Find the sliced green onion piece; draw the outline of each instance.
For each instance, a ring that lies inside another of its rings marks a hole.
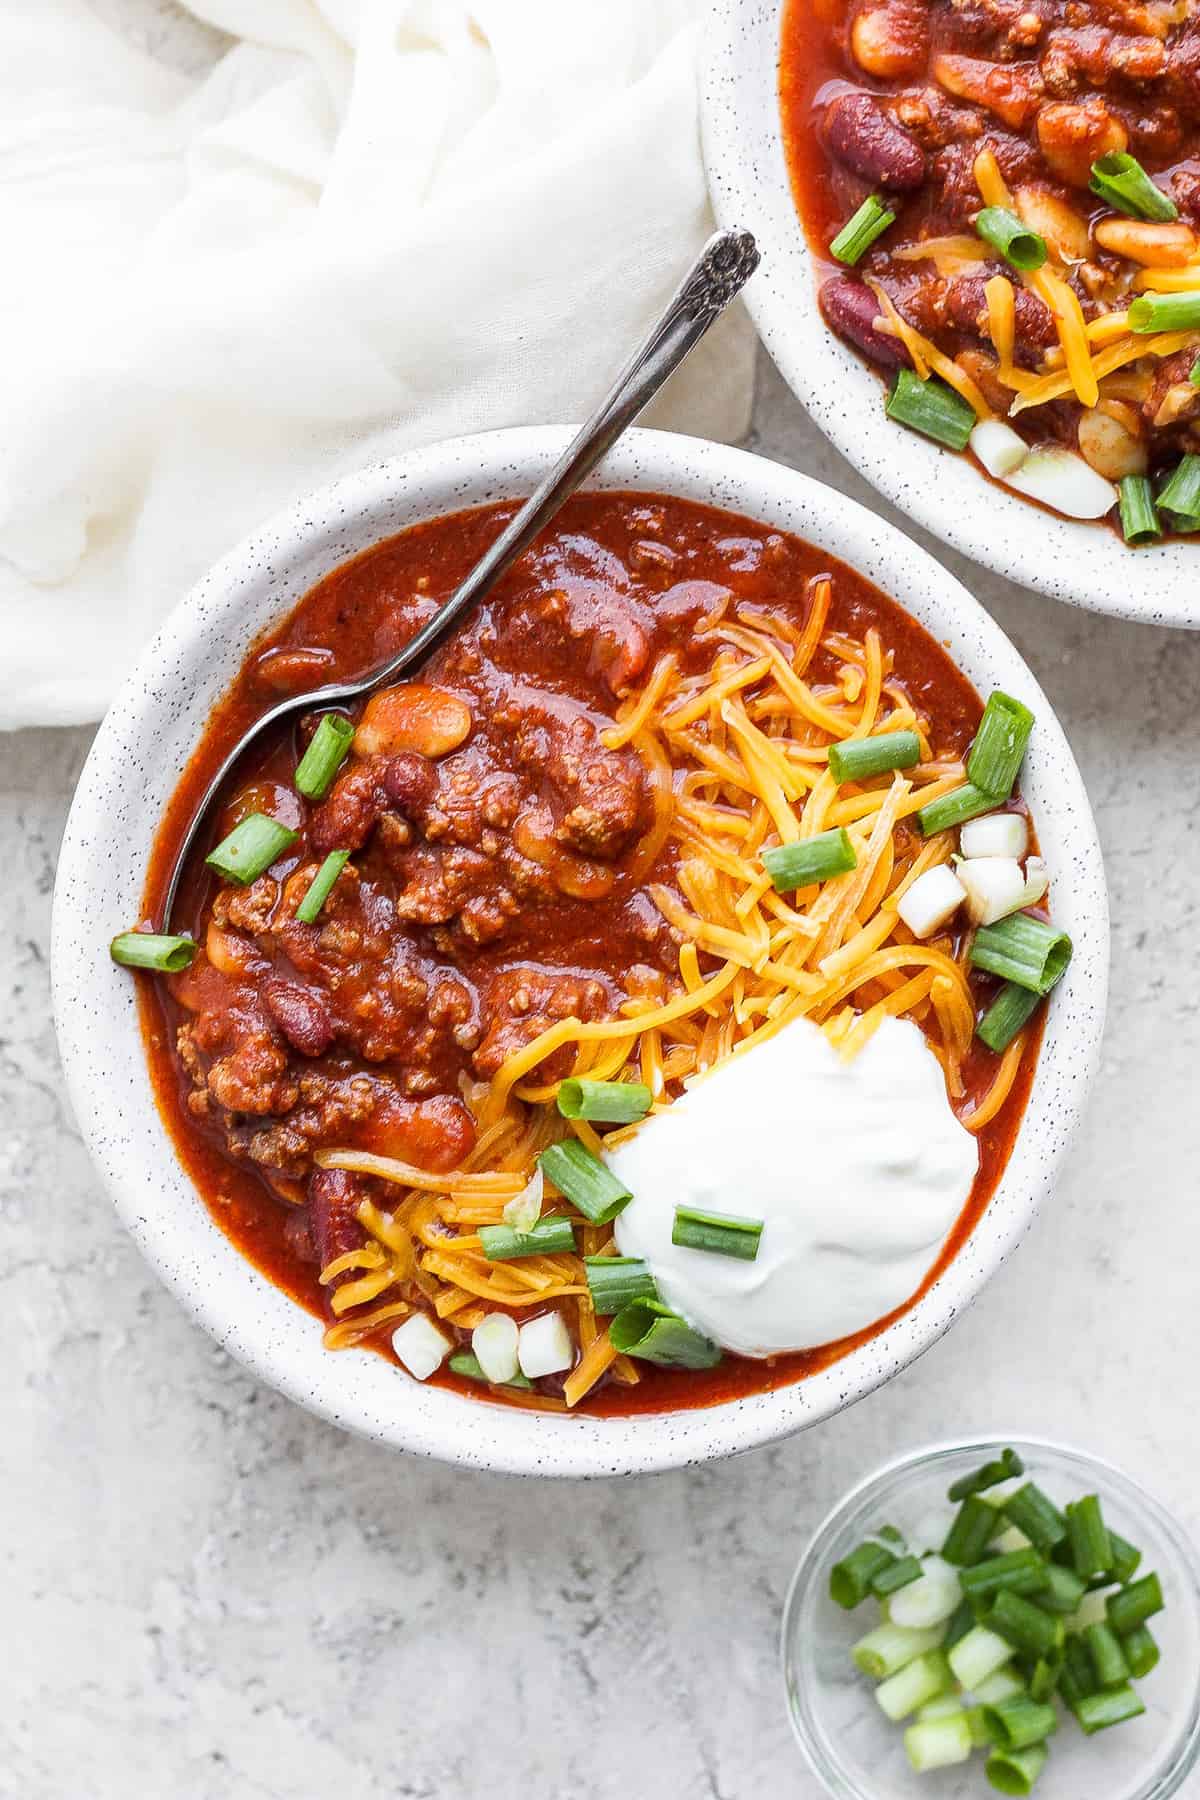
[[[325,796],[337,772],[348,753],[355,733],[355,725],[341,714],[330,713],[323,716],[296,769],[293,783],[301,794],[312,800],[320,800]]]
[[[1183,457],[1158,496],[1158,507],[1188,521],[1200,520],[1200,455],[1189,453]]]
[[[227,880],[239,885],[247,885],[267,870],[278,857],[296,841],[298,833],[263,813],[252,813],[240,822],[230,834],[205,858],[206,864]]]
[[[1032,1602],[1008,1590],[1002,1590],[996,1596],[986,1617],[987,1627],[1005,1639],[1018,1650],[1028,1652],[1037,1657],[1047,1657],[1062,1649],[1066,1637],[1062,1618],[1047,1613]]]
[[[941,1553],[945,1561],[963,1567],[969,1567],[983,1560],[989,1543],[996,1531],[996,1511],[976,1494],[971,1494],[964,1500],[946,1538]]]
[[[574,1227],[568,1219],[558,1216],[542,1217],[526,1232],[519,1232],[504,1224],[477,1227],[485,1257],[491,1262],[515,1260],[533,1256],[574,1252],[575,1246]]]
[[[974,219],[974,228],[977,234],[1000,253],[1011,266],[1021,271],[1033,271],[1042,267],[1048,255],[1046,242],[1038,233],[1027,227],[1017,215],[1003,207],[987,207],[980,211]]]
[[[961,1641],[974,1627],[976,1622],[973,1609],[969,1601],[964,1598],[959,1604],[946,1627],[944,1646],[948,1651]]]
[[[980,927],[972,943],[968,959],[972,964],[1042,995],[1048,993],[1063,975],[1071,959],[1072,945],[1067,934],[1025,913],[1014,913],[992,925]],[[1040,1548],[1045,1548],[1013,1513],[1007,1502],[1005,1510],[1011,1522],[1027,1533]]]
[[[1129,1680],[1130,1670],[1119,1638],[1108,1624],[1096,1624],[1087,1627],[1083,1634],[1099,1686],[1110,1689],[1122,1686]]]
[[[970,783],[979,790],[994,795],[998,801],[1009,799],[1034,723],[1034,715],[1024,704],[997,689],[990,695],[967,759],[967,774]]]
[[[1124,1586],[1130,1582],[1142,1559],[1142,1552],[1110,1528],[1109,1532],[1110,1544],[1113,1554],[1112,1577]]]
[[[584,1268],[594,1311],[601,1316],[612,1316],[638,1299],[658,1300],[659,1296],[656,1283],[647,1263],[639,1257],[584,1257]]]
[[[593,1224],[606,1224],[618,1215],[633,1196],[602,1161],[577,1140],[567,1139],[550,1146],[540,1155],[539,1162],[545,1177]]]
[[[1158,515],[1152,482],[1145,475],[1127,475],[1119,481],[1120,519],[1125,542],[1138,546],[1162,537],[1162,525]]]
[[[938,1648],[942,1640],[941,1628],[919,1630],[901,1627],[885,1622],[861,1639],[852,1647],[851,1655],[856,1667],[868,1678],[877,1681],[887,1679],[923,1655]],[[846,1602],[835,1597],[838,1604],[850,1609]]]
[[[960,1570],[959,1579],[963,1594],[973,1600],[1007,1589],[1026,1596],[1039,1593],[1048,1585],[1049,1569],[1037,1550],[1031,1547],[987,1559]]]
[[[871,1593],[874,1577],[897,1560],[893,1551],[874,1539],[867,1539],[848,1555],[831,1568],[829,1589],[831,1599],[844,1610],[853,1610]]]
[[[872,1591],[876,1597],[882,1600],[919,1580],[923,1575],[922,1563],[916,1556],[909,1554],[897,1558],[887,1567],[878,1572],[871,1582]]]
[[[133,931],[119,934],[110,942],[110,955],[113,961],[123,966],[165,973],[180,972],[190,966],[197,952],[197,945],[192,939],[181,936],[156,934]]]
[[[478,1381],[488,1385],[497,1385],[490,1383],[476,1357],[471,1352],[463,1351],[449,1357],[448,1366],[453,1372],[467,1379]],[[532,1389],[532,1382],[518,1371],[510,1380],[498,1385],[526,1390]]]
[[[757,1258],[764,1221],[739,1216],[705,1211],[680,1205],[676,1207],[671,1240],[674,1245],[749,1261]]]
[[[1128,327],[1134,334],[1145,334],[1192,330],[1200,325],[1200,291],[1172,293],[1145,293],[1132,300],[1128,308]]]
[[[845,740],[831,744],[828,754],[828,766],[838,784],[870,778],[897,769],[912,767],[920,760],[920,740],[915,732],[903,730],[860,739]]]
[[[1115,209],[1133,217],[1162,222],[1178,218],[1178,209],[1174,201],[1157,186],[1137,159],[1125,151],[1105,155],[1092,164],[1089,186],[1093,192]]]
[[[1051,1563],[1046,1566],[1046,1585],[1038,1594],[1038,1603],[1044,1610],[1060,1614],[1067,1618],[1073,1615],[1082,1601],[1086,1588],[1086,1583],[1071,1570],[1055,1563]]]
[[[1086,1581],[1110,1573],[1113,1561],[1112,1548],[1098,1496],[1089,1495],[1067,1505],[1068,1538],[1075,1572]]]
[[[325,859],[296,910],[295,917],[301,923],[315,923],[350,855],[349,850],[338,850],[330,853]]]
[[[1079,1699],[1098,1690],[1093,1663],[1082,1636],[1073,1632],[1065,1639],[1063,1655],[1063,1666],[1060,1672],[1058,1687],[1060,1693],[1068,1705],[1074,1709]]]
[[[669,1367],[703,1369],[715,1366],[722,1359],[720,1347],[696,1331],[662,1302],[642,1299],[627,1306],[612,1320],[609,1329],[610,1340],[619,1353]]]
[[[1029,1695],[1032,1700],[1042,1703],[1050,1701],[1056,1691],[1063,1667],[1063,1651],[1059,1648],[1048,1657],[1039,1657],[1034,1661],[1030,1672],[1028,1685]]]
[[[888,417],[919,432],[946,447],[959,451],[964,449],[977,422],[975,410],[947,384],[935,376],[923,381],[911,370],[902,368],[897,373],[888,394],[886,412]]]
[[[1146,1711],[1144,1704],[1130,1685],[1085,1696],[1074,1707],[1075,1718],[1088,1736],[1141,1715]]]
[[[996,798],[968,783],[930,802],[917,811],[916,820],[923,835],[928,837],[944,830],[953,828],[979,815],[995,810]]]
[[[1056,1731],[1058,1721],[1054,1706],[1036,1701],[1020,1694],[984,1709],[984,1722],[994,1743],[1003,1750],[1019,1750],[1044,1741]]]
[[[1034,1546],[1044,1552],[1049,1552],[1068,1538],[1068,1524],[1064,1515],[1035,1483],[1029,1482],[1005,1501],[1004,1512],[1011,1525],[1024,1532]]]
[[[1013,1656],[1013,1646],[1003,1637],[982,1625],[978,1625],[949,1650],[948,1659],[954,1676],[961,1686],[977,1694],[982,1684],[1009,1663]]]
[[[981,1493],[1006,1481],[1015,1479],[1024,1473],[1024,1463],[1016,1452],[1006,1447],[1002,1452],[1000,1459],[987,1463],[975,1471],[959,1479],[949,1488],[947,1498],[953,1502],[959,1502],[976,1493]]]
[[[993,1751],[984,1767],[990,1787],[1001,1794],[1022,1797],[1030,1795],[1046,1764],[1048,1753],[1044,1745],[1037,1744],[1020,1751]]]
[[[560,1083],[557,1096],[558,1111],[566,1118],[611,1123],[632,1123],[644,1117],[652,1104],[651,1090],[642,1084],[629,1082],[597,1081],[584,1078],[567,1078]]]
[[[1038,992],[1007,981],[976,1027],[976,1035],[988,1048],[997,1053],[1004,1051],[1028,1021],[1040,1003],[1042,997]]]
[[[818,834],[807,839],[766,849],[762,852],[762,862],[776,890],[782,893],[808,886],[851,871],[857,866],[857,854],[845,828],[839,827]]]
[[[1106,1604],[1108,1622],[1118,1635],[1122,1636],[1164,1609],[1165,1604],[1159,1578],[1154,1572],[1110,1595]]]
[[[841,263],[851,266],[857,264],[866,251],[894,221],[896,216],[876,195],[870,195],[862,204],[832,240],[830,244],[830,254]]]
[[[1148,1675],[1157,1665],[1160,1659],[1160,1651],[1156,1640],[1147,1626],[1140,1624],[1127,1633],[1119,1642],[1131,1675],[1139,1679]]]
[[[935,1650],[922,1655],[880,1685],[875,1691],[875,1698],[881,1709],[892,1722],[897,1722],[952,1689],[953,1679],[944,1654]]]
[[[903,1739],[906,1753],[914,1772],[921,1774],[967,1762],[974,1746],[967,1716],[962,1707],[956,1707],[953,1712],[937,1718],[920,1719],[906,1730]]]

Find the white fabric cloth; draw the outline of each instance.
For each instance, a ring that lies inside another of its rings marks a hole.
[[[0,245],[0,724],[67,723],[97,717],[153,627],[209,565],[272,511],[336,475],[426,442],[501,425],[576,420],[588,411],[711,227],[697,132],[694,0],[190,0],[190,10],[237,40],[205,79],[188,79],[134,50],[80,0],[23,0],[0,10]],[[647,421],[732,438],[747,425],[752,345],[745,320],[727,319],[693,357]]]

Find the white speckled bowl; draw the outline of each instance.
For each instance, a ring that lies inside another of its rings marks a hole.
[[[1188,540],[1130,551],[1108,528],[1061,519],[986,481],[969,458],[947,451],[885,418],[881,380],[825,325],[818,308],[814,273],[805,236],[792,197],[782,142],[777,84],[780,29],[785,0],[713,0],[707,24],[702,83],[704,148],[714,209],[722,225],[752,230],[762,251],[762,265],[746,291],[746,303],[767,349],[792,389],[830,440],[880,493],[923,527],[994,571],[1069,604],[1148,623],[1200,627],[1200,550]]]
[[[773,463],[715,444],[649,431],[631,431],[609,456],[596,486],[671,494],[728,508],[817,543],[902,599],[984,693],[997,684],[1027,701],[1038,719],[1022,779],[1053,874],[1055,915],[1075,940],[1075,958],[1053,1001],[1035,1085],[1013,1156],[985,1216],[954,1263],[914,1310],[880,1336],[808,1382],[710,1409],[609,1420],[506,1409],[415,1383],[370,1352],[325,1352],[316,1321],[263,1278],[216,1228],[178,1162],[151,1094],[131,980],[107,958],[108,939],[139,916],[148,849],[179,772],[252,641],[337,563],[421,518],[530,492],[564,445],[563,429],[503,431],[432,447],[345,479],[296,505],[234,551],[177,608],[126,683],[101,727],[80,781],[62,847],[55,900],[53,942],[55,1016],[70,1094],[88,1145],[129,1230],[169,1286],[221,1344],[270,1383],[329,1420],[393,1446],[483,1469],[577,1476],[659,1470],[746,1450],[824,1419],[878,1386],[927,1348],[979,1292],[1023,1234],[1067,1151],[1097,1062],[1107,993],[1108,918],[1101,854],[1081,777],[1047,700],[1007,639],[958,582],[896,530],[837,493]]]

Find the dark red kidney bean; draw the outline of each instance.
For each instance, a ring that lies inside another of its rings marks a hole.
[[[339,1170],[316,1170],[309,1181],[309,1225],[318,1265],[321,1269],[348,1251],[361,1248],[367,1240],[367,1234],[356,1217],[357,1207],[366,1196],[357,1178],[348,1172]],[[348,1278],[348,1272],[335,1279],[334,1287]]]
[[[436,791],[438,785],[435,767],[426,757],[415,752],[401,752],[390,756],[384,764],[382,774],[383,788],[389,800],[403,812],[410,813],[427,805]]]
[[[984,277],[963,277],[952,282],[946,292],[944,304],[947,319],[959,329],[981,337],[987,337],[987,303]],[[1037,294],[1023,288],[1017,288],[1015,294],[1015,323],[1018,343],[1027,347],[1045,348],[1056,340],[1056,328],[1049,309]]]
[[[897,339],[875,330],[875,321],[880,312],[879,302],[873,292],[861,281],[849,276],[838,275],[827,280],[820,289],[819,302],[825,320],[838,335],[848,339],[872,361],[884,368],[892,369],[911,366],[911,360],[903,344]]]
[[[334,1035],[334,1025],[325,996],[300,984],[273,977],[264,985],[264,998],[268,1011],[290,1044],[302,1054],[309,1057],[319,1056],[329,1047]]]
[[[921,187],[927,172],[924,152],[912,134],[896,123],[876,98],[866,93],[845,93],[836,97],[825,110],[825,133],[830,150],[843,164],[868,181],[894,191],[908,191]]]

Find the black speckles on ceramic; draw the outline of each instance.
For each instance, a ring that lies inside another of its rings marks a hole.
[[[732,509],[817,543],[893,594],[939,639],[980,691],[999,685],[1029,703],[1038,717],[1022,781],[1053,876],[1055,915],[1076,943],[1074,960],[1052,1003],[1038,1075],[1015,1152],[986,1214],[952,1266],[911,1314],[844,1360],[802,1384],[705,1410],[614,1421],[510,1411],[417,1384],[369,1352],[325,1352],[316,1322],[263,1278],[215,1228],[176,1158],[150,1092],[130,980],[107,957],[107,941],[138,917],[148,849],[168,797],[214,703],[233,678],[251,641],[337,563],[421,518],[531,492],[567,442],[564,428],[503,431],[432,447],[344,479],[277,518],[222,562],[174,612],[119,694],[98,734],[75,795],[60,858],[53,931],[54,1015],[70,1094],[89,1147],[128,1228],[165,1281],[221,1344],[270,1383],[334,1423],[395,1447],[471,1466],[527,1474],[591,1476],[666,1469],[739,1452],[816,1423],[870,1392],[928,1348],[986,1283],[1026,1230],[1068,1147],[1098,1060],[1107,984],[1108,918],[1101,854],[1081,777],[1045,697],[1006,637],[957,581],[895,529],[829,488],[746,452],[672,434],[633,430],[610,455],[593,486],[671,494]]]
[[[1200,552],[1188,540],[1131,550],[1109,529],[1059,518],[986,481],[969,458],[947,451],[885,418],[881,382],[821,319],[808,249],[792,197],[782,143],[777,89],[780,30],[785,0],[712,0],[704,38],[701,99],[704,151],[714,212],[722,227],[752,230],[762,253],[762,263],[743,294],[758,332],[785,380],[829,439],[879,492],[918,524],[989,569],[1068,604],[1145,623],[1200,628]]]

